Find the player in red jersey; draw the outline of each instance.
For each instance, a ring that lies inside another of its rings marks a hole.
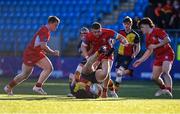
[[[96,22],[92,24],[92,28],[90,33],[87,34],[86,39],[82,44],[82,52],[86,59],[87,58],[88,60],[88,57],[94,54],[100,47],[105,45],[107,48],[107,50],[111,50],[112,48],[111,41],[112,39],[119,40],[124,44],[126,44],[128,43],[124,36],[121,35],[112,30],[108,29],[102,28],[100,23]],[[103,96],[101,97],[107,97],[107,88],[109,81],[110,77],[110,73],[113,60],[113,55],[111,54],[108,56],[103,56],[99,58],[100,63],[102,64],[102,68],[97,74],[99,75],[97,80],[104,82],[103,92]],[[93,48],[92,53],[90,54],[88,54],[88,52],[86,48],[89,44],[92,44]]]
[[[171,69],[173,63],[174,57],[174,52],[169,43],[170,41],[168,34],[163,30],[159,28],[154,27],[154,25],[151,19],[149,18],[144,18],[139,22],[139,26],[141,30],[145,35],[146,33],[146,47],[147,49],[143,56],[134,63],[133,66],[136,67],[140,65],[143,62],[154,52],[155,57],[153,67],[152,76],[153,74],[152,78],[155,82],[160,88],[155,94],[155,96],[159,96],[163,94],[167,94],[172,97],[172,79],[169,73]],[[164,82],[163,80],[162,78],[164,78]]]
[[[37,82],[35,86],[34,84],[33,91],[34,91],[40,94],[47,94],[42,88],[42,86],[47,79],[50,75],[53,70],[53,67],[51,62],[45,54],[50,54],[55,56],[59,56],[59,51],[50,49],[47,45],[47,43],[50,39],[50,32],[56,30],[60,22],[59,18],[58,18],[55,16],[50,16],[48,19],[48,23],[40,28],[36,33],[31,41],[25,50],[23,54],[23,60],[22,69],[21,73],[14,77],[14,79],[7,84],[4,88],[5,92],[9,95],[13,95],[13,91],[12,91],[15,86],[21,83],[28,78],[31,74],[34,68],[34,66],[37,66],[43,69]]]

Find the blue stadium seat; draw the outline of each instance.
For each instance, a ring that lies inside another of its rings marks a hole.
[[[45,24],[47,21],[47,17],[50,15],[56,15],[61,18],[61,23],[59,27],[60,31],[62,28],[64,32],[63,35],[65,42],[65,46],[71,37],[71,39],[76,39],[77,35],[78,35],[78,31],[81,26],[89,26],[92,22],[97,20],[97,21],[101,20],[104,14],[110,13],[113,11],[113,7],[119,5],[119,1],[117,0],[113,1],[109,0],[102,1],[94,0],[44,0],[1,0],[0,2],[1,10],[0,27],[1,31],[3,29],[7,30],[11,29],[14,34],[14,39],[21,37],[22,37],[26,38],[24,40],[19,42],[19,44],[23,43],[28,41],[27,37],[31,38],[34,33],[31,33],[38,29],[40,25]],[[111,28],[115,29],[115,31],[119,27],[115,25],[112,25]],[[22,50],[23,45],[20,45],[18,49]],[[9,34],[9,36],[3,35],[5,36],[12,37],[12,34]],[[22,35],[20,34],[23,30],[24,31]],[[122,13],[121,17],[124,15]],[[136,15],[140,15],[142,14],[138,14]],[[23,18],[19,17],[23,16]],[[72,30],[73,32],[70,31]]]

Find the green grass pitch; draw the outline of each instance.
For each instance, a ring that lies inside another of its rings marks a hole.
[[[130,113],[134,113],[141,114],[139,113],[165,114],[163,113],[171,114],[175,114],[180,113],[180,82],[178,81],[174,82],[174,89],[173,94],[175,98],[171,99],[168,96],[154,97],[154,93],[158,90],[157,86],[151,81],[137,81],[139,80],[131,81],[123,81],[119,94],[118,92],[119,98],[117,99],[110,98],[104,99],[81,99],[69,98],[65,96],[69,92],[68,85],[68,81],[61,79],[48,80],[44,88],[47,91],[48,95],[38,95],[32,91],[33,84],[37,81],[34,79],[30,79],[19,85],[14,89],[14,96],[8,96],[4,93],[3,89],[4,85],[10,80],[0,77],[0,113],[24,113],[22,114],[29,113],[51,113],[70,114],[74,113],[78,114],[82,114],[86,113],[91,114],[103,114]]]

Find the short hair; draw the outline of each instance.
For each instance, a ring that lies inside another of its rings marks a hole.
[[[80,31],[80,33],[88,33],[89,31],[90,30],[86,27],[82,27]]]
[[[95,22],[93,23],[91,28],[94,29],[100,29],[101,28],[101,24],[97,22]]]
[[[54,22],[60,23],[60,19],[58,17],[54,16],[49,16],[48,19],[48,23],[56,23]]]
[[[131,20],[133,19],[128,16],[127,16],[123,19],[123,23],[129,22],[132,23],[133,21]]]
[[[144,17],[146,18],[141,19],[138,24],[139,29],[142,24],[146,24],[150,26],[150,28],[153,28],[155,26],[153,22],[149,17]]]

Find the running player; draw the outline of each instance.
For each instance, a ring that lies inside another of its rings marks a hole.
[[[122,80],[122,76],[129,75],[131,76],[132,74],[132,69],[130,69],[130,65],[133,59],[136,57],[140,50],[140,41],[139,34],[135,32],[132,28],[133,23],[132,19],[128,16],[126,16],[123,21],[124,30],[120,30],[119,34],[123,35],[125,38],[126,36],[126,38],[129,43],[129,44],[125,46],[120,44],[119,46],[118,53],[116,57],[115,65],[116,69],[116,75],[117,73],[115,83],[115,85],[117,91]]]
[[[128,43],[125,37],[119,34],[112,30],[108,29],[102,28],[100,23],[96,22],[95,21],[92,25],[91,32],[87,34],[85,42],[83,42],[81,46],[82,48],[82,52],[86,59],[87,58],[88,60],[88,57],[94,54],[101,46],[105,45],[107,46],[107,50],[111,50],[112,46],[110,43],[110,40],[113,39],[120,40],[123,44],[127,44]],[[110,79],[110,75],[111,67],[113,60],[113,55],[111,54],[108,56],[100,57],[99,60],[102,65],[102,70],[98,72],[100,79],[101,77],[102,82],[104,82],[103,91],[103,97],[106,98],[107,96],[107,87]],[[92,53],[90,54],[88,54],[88,52],[86,48],[89,44],[92,44],[93,48]]]
[[[154,52],[154,56],[155,56],[152,73],[152,78],[155,82],[160,88],[155,94],[155,96],[159,96],[163,94],[167,94],[172,97],[172,79],[169,73],[170,71],[175,57],[174,52],[169,43],[170,41],[170,39],[167,33],[163,30],[154,26],[154,24],[150,18],[143,18],[139,23],[138,25],[143,33],[144,34],[146,34],[146,47],[147,49],[142,57],[136,61],[135,62],[132,66],[137,67],[143,62]],[[162,79],[163,77],[164,79],[164,80]]]
[[[43,85],[50,75],[53,70],[53,67],[51,62],[45,54],[47,53],[48,54],[56,56],[59,56],[60,54],[58,50],[53,50],[47,46],[47,43],[50,39],[50,32],[56,30],[60,22],[60,20],[58,17],[54,16],[49,16],[48,21],[49,22],[45,25],[44,25],[37,31],[32,40],[29,44],[25,50],[23,54],[23,60],[22,69],[21,73],[14,77],[14,79],[7,84],[4,88],[4,91],[9,95],[13,95],[13,91],[12,91],[15,86],[21,83],[25,80],[28,79],[32,72],[34,68],[34,66],[36,66],[40,67],[43,71],[42,71],[36,84],[34,85],[33,90],[34,91],[40,94],[46,95],[47,94],[42,88]]]

